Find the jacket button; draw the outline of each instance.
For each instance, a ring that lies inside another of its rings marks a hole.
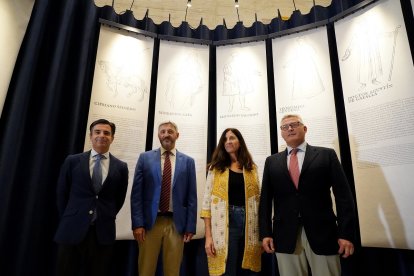
[[[91,215],[94,213],[93,210],[90,210],[89,213]]]
[[[98,195],[96,195],[96,199],[98,199]]]

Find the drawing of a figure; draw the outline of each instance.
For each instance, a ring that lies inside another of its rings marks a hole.
[[[358,24],[358,27],[352,38],[341,59],[344,62],[348,60],[354,52],[354,59],[357,59],[357,80],[359,84],[358,90],[360,91],[364,89],[369,85],[380,85],[382,81],[391,80],[393,68],[394,58],[398,32],[401,26],[399,24],[392,32],[382,32],[378,31],[376,26],[365,20],[361,20]],[[384,41],[382,40],[387,37],[391,37],[391,41]],[[384,65],[387,70],[384,70]]]
[[[171,108],[180,109],[186,109],[191,108],[194,104],[197,94],[201,92],[204,86],[202,78],[200,74],[203,72],[201,64],[198,55],[194,52],[190,52],[186,55],[185,55],[177,65],[177,71],[171,74],[168,78],[165,93],[166,99],[169,104]]]
[[[230,56],[230,57],[227,63],[223,67],[223,91],[221,95],[229,97],[229,107],[228,111],[231,112],[234,110],[234,103],[237,97],[240,105],[240,110],[246,111],[250,110],[249,109],[246,104],[246,97],[247,95],[255,92],[254,84],[255,82],[254,77],[262,74],[253,68],[249,67],[243,60],[244,57],[241,54],[235,53]]]
[[[292,78],[291,95],[292,100],[303,98],[311,98],[318,95],[326,90],[320,74],[317,62],[318,58],[316,53],[312,46],[307,43],[305,37],[298,37],[295,41],[293,53],[293,57],[283,68],[289,69]]]

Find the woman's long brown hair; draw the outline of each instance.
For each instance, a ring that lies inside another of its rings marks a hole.
[[[227,132],[231,131],[238,138],[240,146],[237,155],[237,159],[240,165],[240,169],[244,169],[250,171],[252,170],[255,164],[250,153],[247,148],[245,141],[242,135],[238,129],[234,128],[227,128],[222,133],[217,146],[213,153],[211,162],[207,165],[207,169],[211,170],[216,169],[220,170],[222,172],[231,165],[231,160],[230,156],[225,149],[226,136]]]

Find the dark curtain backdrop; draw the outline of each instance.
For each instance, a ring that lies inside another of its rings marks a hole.
[[[54,275],[57,247],[53,240],[58,220],[55,201],[56,181],[60,166],[66,155],[83,151],[84,140],[99,32],[99,18],[161,34],[212,40],[242,38],[246,36],[259,36],[292,28],[316,19],[325,19],[330,16],[339,6],[330,7],[327,11],[320,8],[310,16],[301,17],[296,11],[294,19],[300,23],[275,21],[266,26],[259,22],[248,29],[238,25],[232,31],[220,25],[213,31],[201,25],[194,31],[184,24],[181,28],[174,28],[169,24],[155,25],[151,19],[135,20],[130,12],[118,16],[111,7],[96,8],[92,0],[36,0],[32,16],[19,53],[0,121],[0,275],[11,276],[37,275],[41,276]],[[358,247],[354,257],[344,263],[344,275],[414,275],[414,252],[407,250],[364,248]],[[137,275],[137,249],[134,241],[116,241],[112,275]],[[181,275],[207,275],[207,271],[203,240],[196,240],[186,245]],[[211,60],[210,65],[210,97],[209,106],[215,113],[215,46],[210,46]],[[263,275],[278,275],[274,255],[263,254]],[[268,70],[271,124],[275,125],[273,69]],[[401,0],[405,17],[411,16],[406,22],[411,44],[413,35],[412,26],[412,14],[407,12],[411,6],[409,0]],[[207,153],[209,158],[215,144],[215,117],[211,117],[209,124],[210,139]],[[338,123],[342,140],[347,137],[345,116],[340,106],[338,110]],[[339,68],[335,61],[338,57],[331,54],[336,95],[340,86]],[[349,147],[340,149],[345,155],[345,165],[349,163]],[[268,65],[271,65],[271,43],[267,40]],[[333,40],[334,32],[330,24],[330,49],[335,48]],[[156,87],[153,76],[151,90],[153,96]],[[272,152],[276,152],[275,141],[272,142]],[[274,130],[271,135],[274,141],[276,135]],[[341,105],[337,94],[337,104]],[[156,103],[152,95],[151,103]],[[149,120],[154,117],[150,113]]]

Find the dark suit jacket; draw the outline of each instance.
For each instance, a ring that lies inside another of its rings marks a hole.
[[[162,177],[161,170],[161,149],[156,149],[140,154],[136,167],[131,195],[131,209],[132,229],[143,227],[147,230],[151,229],[154,225],[159,207]],[[172,184],[173,218],[178,233],[182,234],[185,232],[196,233],[197,206],[197,194],[196,185],[195,162],[192,158],[178,151],[177,150],[174,177]]]
[[[115,219],[124,202],[128,184],[128,168],[126,163],[116,158],[110,154],[110,158],[108,174],[98,195],[95,194],[90,176],[89,163],[90,151],[82,153],[68,156],[61,168],[57,188],[57,201],[58,209],[61,219],[55,237],[55,242],[63,244],[78,244],[83,240],[90,226],[93,212],[96,208],[98,216],[95,222],[97,238],[100,244],[112,244],[115,240]]]
[[[307,145],[297,191],[290,177],[287,166],[287,150],[270,156],[266,160],[264,169],[259,214],[260,238],[273,237],[276,252],[287,253],[294,253],[299,224],[299,214],[312,250],[318,255],[336,255],[339,248],[337,241],[338,238],[354,241],[355,229],[355,212],[354,201],[345,175],[334,150],[325,148]],[[330,189],[331,187],[335,197],[337,216],[335,216],[333,209]],[[271,218],[272,214],[272,201],[274,209],[273,224]]]

